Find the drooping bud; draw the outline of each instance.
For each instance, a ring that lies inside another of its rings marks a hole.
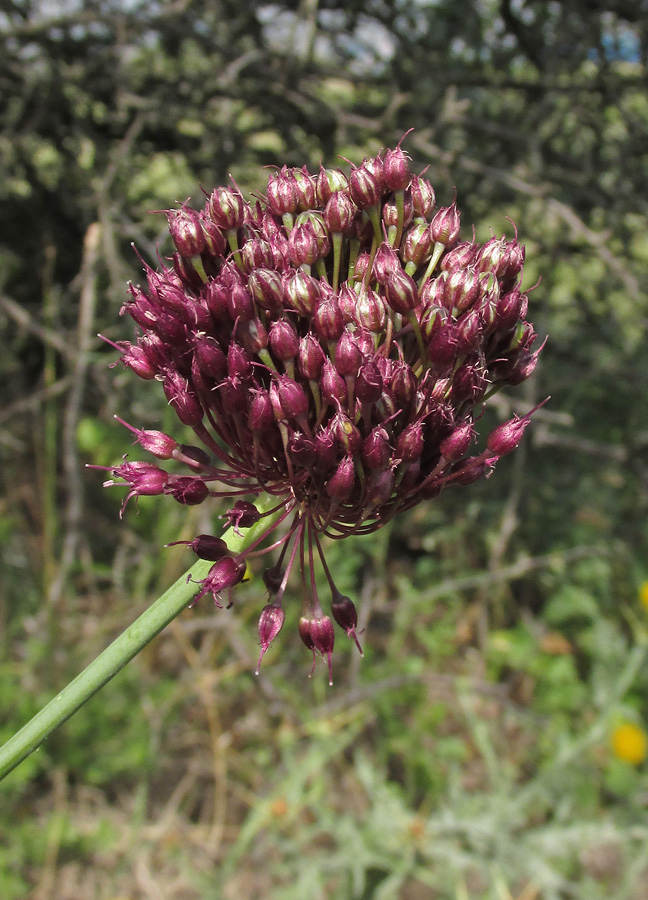
[[[191,605],[195,605],[206,593],[211,592],[216,606],[221,608],[220,596],[224,591],[228,590],[241,582],[245,574],[246,568],[245,562],[241,562],[230,556],[225,556],[218,560],[210,569],[206,578],[195,582],[203,586],[194,598]],[[189,575],[188,581],[193,580]]]
[[[234,504],[233,508],[227,510],[223,517],[233,529],[234,533],[240,536],[240,528],[248,528],[257,523],[262,516],[252,502],[240,500]]]
[[[548,401],[547,397],[545,400],[538,404],[524,416],[520,418],[516,415],[510,420],[502,424],[492,431],[488,438],[486,447],[488,451],[499,457],[507,454],[513,451],[518,446],[534,412]]]
[[[343,595],[336,589],[334,589],[331,604],[331,613],[336,623],[344,630],[348,637],[353,639],[359,651],[361,656],[364,656],[363,651],[358,639],[356,631],[358,619],[355,606],[349,597]]]
[[[187,476],[176,476],[174,475],[170,477],[163,493],[170,495],[180,504],[190,506],[198,505],[206,500],[209,495],[209,489],[206,483],[201,479],[197,477]]]
[[[270,645],[281,630],[285,620],[285,613],[281,607],[273,604],[267,604],[261,612],[258,625],[259,642],[261,649],[255,673],[257,676],[259,674],[261,662]]]
[[[333,685],[332,676],[332,661],[331,656],[334,648],[335,634],[332,620],[324,614],[317,617],[300,617],[298,629],[300,637],[305,646],[313,652],[313,665],[309,677],[313,675],[316,659],[316,651],[327,660],[329,676],[329,685]]]
[[[339,464],[333,476],[327,481],[325,486],[328,496],[337,501],[345,501],[352,493],[355,481],[355,470],[352,456],[346,456]]]

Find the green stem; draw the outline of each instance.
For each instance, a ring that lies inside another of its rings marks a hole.
[[[44,739],[69,718],[148,644],[160,632],[188,606],[197,592],[196,583],[186,581],[190,573],[196,581],[205,577],[214,562],[199,560],[183,575],[89,665],[0,749],[0,780],[43,743]],[[285,512],[282,507],[268,516],[264,516],[240,536],[233,533],[228,539],[228,546],[232,555],[241,553]],[[277,497],[269,497],[262,503],[256,506],[262,513],[277,505]]]

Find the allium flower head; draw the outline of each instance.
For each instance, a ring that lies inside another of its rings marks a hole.
[[[494,430],[482,452],[474,451],[475,426],[487,398],[500,387],[527,379],[536,366],[535,332],[526,319],[528,300],[521,287],[525,248],[516,240],[459,241],[460,215],[456,201],[437,209],[432,184],[410,170],[410,160],[400,145],[352,167],[349,175],[320,167],[318,174],[286,167],[269,175],[265,202],[246,202],[236,184],[214,189],[201,211],[183,206],[166,214],[175,248],[170,265],[146,270],[146,287],[132,287],[123,309],[139,327],[138,342],[117,344],[123,363],[143,379],[157,379],[181,422],[192,429],[199,447],[185,447],[166,434],[129,427],[142,447],[161,460],[172,459],[188,467],[187,475],[173,475],[155,464],[124,462],[109,471],[129,488],[127,498],[164,493],[190,506],[215,497],[232,497],[235,502],[224,518],[237,533],[270,514],[268,528],[243,552],[232,556],[221,540],[203,534],[187,544],[213,564],[197,595],[212,594],[217,605],[243,579],[247,557],[279,548],[279,559],[265,571],[269,598],[259,617],[260,661],[284,623],[283,598],[291,569],[300,569],[303,599],[299,633],[306,646],[330,665],[335,623],[358,645],[355,605],[337,589],[323,554],[322,536],[335,539],[376,531],[401,512],[437,496],[446,486],[466,485],[489,475],[497,459],[517,446],[530,417],[516,418]],[[322,565],[331,593],[327,614],[316,591],[315,563]],[[254,503],[270,495],[277,502],[262,514]],[[269,548],[264,543],[275,527],[278,535]]]

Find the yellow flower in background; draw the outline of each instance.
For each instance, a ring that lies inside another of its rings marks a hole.
[[[624,722],[617,725],[612,732],[610,740],[613,753],[619,759],[634,765],[638,765],[644,761],[648,753],[648,735],[642,727],[634,723]]]
[[[639,601],[642,606],[648,611],[648,580],[642,583],[639,588]]]

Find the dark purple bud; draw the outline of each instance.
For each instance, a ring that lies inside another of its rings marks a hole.
[[[384,166],[382,154],[380,153],[375,156],[366,158],[363,160],[362,167],[366,168],[374,177],[381,193],[381,194],[385,192],[384,171]]]
[[[258,354],[260,350],[265,349],[268,345],[268,334],[262,321],[257,317],[241,324],[239,328],[240,337],[246,352],[254,355]]]
[[[395,479],[394,474],[391,468],[376,470],[372,471],[368,480],[365,503],[369,509],[374,509],[381,506],[388,501],[394,491]]]
[[[396,311],[404,315],[416,308],[418,304],[418,292],[416,284],[412,278],[403,271],[392,273],[386,281],[384,286],[387,303]]]
[[[295,328],[286,318],[274,321],[270,329],[269,338],[270,348],[275,358],[283,362],[295,359],[299,351],[299,337]]]
[[[318,336],[322,339],[328,341],[337,341],[342,335],[344,328],[344,323],[343,316],[336,299],[330,298],[320,302],[315,311],[313,317],[313,327]]]
[[[383,386],[383,380],[376,362],[372,359],[367,359],[361,366],[355,381],[355,395],[361,403],[372,403],[377,401],[381,395]]]
[[[432,237],[435,243],[439,243],[449,246],[453,245],[457,239],[460,229],[460,216],[454,201],[451,206],[446,208],[440,208],[432,220],[430,228]]]
[[[313,618],[301,617],[298,628],[301,639],[307,648],[313,651],[313,666],[309,678],[313,674],[315,662],[315,654],[317,650],[327,661],[329,676],[329,685],[333,685],[332,676],[332,663],[331,656],[333,651],[335,636],[333,623],[329,616],[321,615]]]
[[[214,190],[208,199],[208,211],[211,218],[218,226],[226,230],[238,229],[244,223],[247,205],[238,190],[234,190],[228,187],[219,187]]]
[[[265,606],[261,612],[258,625],[259,642],[261,649],[255,673],[257,676],[259,674],[261,662],[270,645],[281,630],[285,620],[285,614],[281,606],[270,604]]]
[[[435,192],[430,182],[422,177],[414,175],[411,180],[409,188],[415,215],[427,219],[434,208],[435,200]]]
[[[352,228],[355,216],[358,209],[346,191],[337,191],[331,195],[326,205],[324,212],[324,221],[326,226],[331,233],[348,233]]]
[[[218,385],[218,389],[221,400],[223,411],[228,415],[237,415],[246,413],[248,404],[249,394],[248,389],[237,375],[236,377],[229,377]]]
[[[383,426],[376,426],[364,440],[362,448],[362,457],[363,461],[369,469],[376,470],[381,470],[386,469],[391,460],[392,452],[387,431]]]
[[[396,445],[396,456],[401,460],[405,462],[412,462],[420,458],[423,451],[424,441],[422,431],[422,426],[420,422],[416,422],[407,426],[401,433],[398,438]]]
[[[249,408],[247,424],[251,431],[256,432],[264,432],[269,430],[274,424],[274,415],[272,403],[268,391],[261,388],[253,393]]]
[[[203,449],[194,445],[181,444],[172,456],[176,459],[179,459],[187,465],[195,464],[197,468],[210,466],[212,461],[208,453]]]
[[[412,178],[409,166],[410,157],[398,146],[394,149],[387,149],[384,156],[383,163],[383,176],[385,188],[390,191],[397,191],[406,189],[409,185]]]
[[[212,535],[206,534],[200,534],[191,541],[177,541],[164,545],[168,547],[182,544],[191,548],[199,558],[211,561],[216,561],[222,558],[228,554],[228,548],[225,541]]]
[[[227,307],[230,318],[235,322],[238,318],[243,322],[250,320],[255,317],[256,311],[253,297],[251,292],[240,280],[235,280],[232,284],[227,296]]]
[[[347,384],[327,357],[324,362],[321,374],[321,389],[323,398],[332,405],[337,401],[344,403],[347,399]]]
[[[209,495],[209,489],[205,482],[198,478],[190,476],[170,476],[166,487],[164,493],[172,496],[179,504],[191,506],[201,504]]]
[[[204,287],[203,294],[206,305],[213,319],[216,323],[229,321],[230,317],[228,302],[231,287],[220,280],[210,280]]]
[[[317,459],[317,446],[315,442],[299,431],[295,431],[291,435],[288,441],[288,454],[294,463],[305,468],[308,468],[314,465]]]
[[[252,364],[249,356],[239,344],[232,342],[228,348],[227,359],[227,367],[228,375],[232,378],[237,377],[243,379],[249,378],[252,374]]]
[[[317,338],[313,334],[309,333],[299,341],[298,362],[298,368],[300,373],[304,378],[315,381],[319,379],[325,359],[325,354]]]
[[[344,377],[356,377],[362,360],[362,355],[355,341],[354,336],[350,331],[345,330],[342,334],[337,343],[335,350],[335,365],[339,374]]]
[[[473,457],[459,461],[453,468],[452,478],[450,483],[465,486],[474,483],[483,477],[490,475],[495,459],[490,459],[484,460],[480,457]]]
[[[536,368],[538,357],[543,347],[541,347],[533,353],[523,354],[515,363],[505,379],[506,383],[513,386],[517,385],[529,378]]]
[[[293,379],[285,375],[277,376],[276,380],[270,388],[270,395],[273,400],[273,387],[276,391],[283,415],[278,418],[299,419],[307,413],[309,406],[309,399],[302,385]],[[277,410],[275,406],[275,417],[277,417]]]
[[[220,595],[223,591],[228,590],[242,581],[245,574],[246,567],[244,562],[240,562],[230,556],[225,556],[214,563],[205,579],[194,582],[203,586],[194,598],[192,605],[202,598],[206,593],[211,592],[216,606],[221,608]]]
[[[439,448],[442,458],[448,462],[454,462],[464,456],[468,449],[472,441],[474,433],[474,428],[472,422],[466,422],[454,428],[452,432],[440,442]]]
[[[479,309],[473,308],[462,315],[457,324],[456,334],[457,340],[457,349],[460,354],[468,354],[477,349],[481,342],[482,338],[482,323]]]
[[[335,501],[344,501],[350,496],[354,486],[355,480],[355,472],[354,463],[352,457],[346,456],[339,464],[333,476],[325,484],[327,494]]]
[[[359,209],[366,209],[378,205],[381,198],[381,187],[377,179],[364,162],[363,165],[352,170],[349,179],[349,188],[352,199]]]
[[[428,347],[430,359],[433,364],[441,368],[445,368],[454,362],[457,351],[457,346],[456,327],[451,321],[447,321],[444,326],[433,334]]]
[[[215,338],[202,334],[198,334],[194,339],[194,357],[203,375],[215,379],[221,378],[227,372],[227,359]]]
[[[151,362],[143,348],[139,346],[133,346],[128,342],[122,342],[120,349],[123,349],[123,354],[119,361],[132,370],[136,375],[145,380],[150,380],[154,379],[158,371],[157,367]]]
[[[345,283],[339,290],[337,294],[337,301],[343,316],[344,325],[358,323],[357,312],[357,307],[358,295],[350,283]]]
[[[318,471],[323,472],[328,472],[335,464],[337,460],[337,448],[335,439],[328,428],[321,428],[315,439],[316,452],[317,456],[315,465]]]
[[[494,320],[494,328],[499,332],[506,332],[513,328],[517,323],[519,319],[523,318],[526,313],[525,302],[528,303],[528,299],[517,288],[501,295],[496,306],[496,312]]]
[[[197,396],[189,386],[187,380],[178,373],[170,370],[163,378],[163,389],[166,397],[178,417],[183,424],[192,426],[198,424],[202,421],[204,413],[203,408]]]
[[[240,500],[234,504],[233,508],[227,510],[223,517],[236,534],[240,535],[239,528],[248,528],[257,523],[262,516],[252,502]]]
[[[282,281],[280,273],[272,269],[258,268],[249,275],[248,286],[256,303],[266,310],[273,311],[279,310],[282,306],[283,302],[283,296]]]
[[[169,231],[175,246],[182,257],[191,257],[200,254],[206,246],[205,236],[202,226],[200,215],[188,207],[184,206],[179,210],[170,210],[166,212],[169,227]]]
[[[405,363],[400,362],[396,362],[393,367],[393,372],[390,387],[396,400],[402,407],[406,407],[416,396],[417,384],[417,380],[411,367]]]
[[[141,495],[153,496],[162,494],[169,478],[168,473],[152,463],[142,462],[126,462],[110,470],[114,476],[122,479],[133,489],[128,496]],[[111,486],[116,483],[108,480],[103,486]]]
[[[264,570],[262,577],[265,586],[271,596],[277,594],[281,587],[285,573],[285,570],[279,565],[274,565]]]
[[[500,272],[500,278],[509,280],[515,279],[522,273],[525,257],[525,246],[520,244],[515,240],[505,245],[505,250]]]
[[[331,613],[335,621],[356,644],[361,656],[364,655],[356,633],[357,624],[358,620],[355,606],[349,597],[343,595],[336,589],[334,589],[331,605]]]

